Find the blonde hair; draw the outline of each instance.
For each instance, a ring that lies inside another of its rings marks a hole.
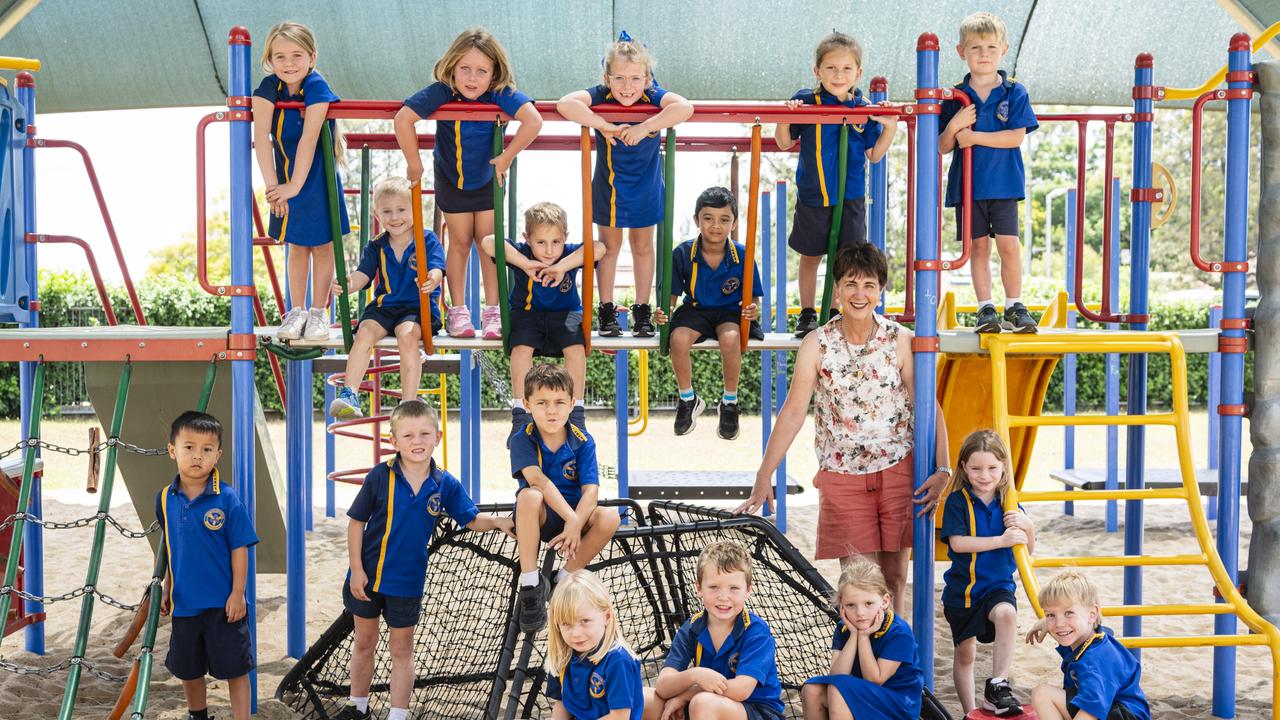
[[[1041,608],[1077,605],[1093,608],[1097,611],[1097,625],[1102,623],[1102,615],[1097,588],[1085,575],[1074,569],[1068,569],[1061,572],[1040,589],[1038,599]]]
[[[860,69],[862,65],[862,49],[860,43],[850,35],[834,31],[822,38],[815,50],[814,68],[820,66],[822,60],[828,53],[839,50],[850,51]]]
[[[1007,27],[1000,17],[989,12],[978,12],[969,15],[962,20],[959,30],[960,44],[963,45],[971,36],[993,36],[1002,44],[1007,44]]]
[[[385,198],[390,196],[403,197],[407,198],[412,196],[412,185],[406,177],[393,176],[380,181],[375,187],[372,194],[372,202],[375,207]]]
[[[611,44],[604,58],[604,73],[606,77],[610,74],[612,65],[616,61],[636,63],[644,66],[651,85],[653,76],[653,71],[655,64],[647,48],[643,45],[633,40],[618,40]]]
[[[275,40],[282,39],[292,42],[300,47],[310,55],[317,55],[317,47],[314,33],[307,26],[296,22],[287,21],[278,23],[270,28],[265,39],[261,61],[261,66],[264,73],[270,74],[274,72],[270,61],[271,47]]]
[[[525,232],[531,232],[536,226],[553,225],[559,228],[563,234],[568,234],[567,216],[566,211],[560,206],[551,202],[540,202],[527,209],[524,214],[524,222]]]
[[[453,76],[455,68],[461,59],[468,51],[475,49],[488,58],[493,65],[493,75],[489,89],[495,91],[515,88],[515,80],[508,54],[504,47],[490,32],[479,26],[464,31],[456,37],[444,54],[434,66],[433,73],[435,80],[443,83],[453,89]]]
[[[864,559],[859,559],[844,567],[840,574],[833,603],[839,613],[841,598],[846,587],[851,587],[860,591],[872,593],[878,596],[892,596],[881,569],[877,564]]]
[[[432,422],[438,430],[440,426],[439,416],[436,409],[421,399],[410,399],[402,402],[394,408],[390,415],[390,429],[393,435],[399,421],[411,418],[425,418]]]
[[[560,625],[571,624],[579,620],[579,609],[587,605],[606,615],[604,635],[599,646],[588,659],[593,663],[599,663],[607,653],[620,646],[634,655],[622,634],[617,613],[608,590],[593,572],[586,570],[572,572],[558,584],[551,596],[548,609],[549,632],[546,666],[551,673],[562,677],[573,651],[559,630]]]
[[[1010,452],[1002,437],[992,429],[980,429],[972,432],[966,437],[960,449],[957,463],[947,488],[947,494],[971,486],[965,470],[965,464],[972,455],[979,452],[989,452],[1003,465],[1002,479],[997,486],[997,495],[1002,498],[1013,485],[1014,480]]]
[[[743,572],[748,588],[753,585],[753,566],[752,561],[746,549],[741,543],[734,541],[720,541],[705,546],[699,555],[696,568],[696,576],[698,584],[702,583],[706,570],[713,569],[720,573]]]

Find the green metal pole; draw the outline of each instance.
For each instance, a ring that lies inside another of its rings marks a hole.
[[[108,447],[103,483],[99,493],[100,501],[85,583],[85,587],[97,587],[107,524],[105,518],[110,508],[117,458],[118,444],[113,442]],[[116,396],[109,438],[118,440],[121,430],[132,370],[131,361],[126,360],[123,367]],[[82,607],[72,657],[83,658],[85,654],[92,621],[94,602],[94,592],[86,592],[82,597]],[[70,666],[66,687],[59,714],[59,720],[70,720],[73,714],[82,668],[81,663],[73,662]]]
[[[669,321],[661,325],[659,331],[660,353],[665,356],[669,353],[671,307],[670,298],[672,291],[672,256],[674,225],[675,185],[675,160],[676,140],[675,129],[666,130],[663,172],[665,186],[664,207],[664,217],[659,251],[661,272],[659,278],[658,303]]]
[[[838,196],[834,206],[831,225],[829,232],[824,286],[821,306],[820,323],[826,323],[831,318],[831,303],[834,286],[834,265],[840,233],[846,188],[848,156],[848,138],[849,126],[847,122],[843,122],[839,133],[838,166]],[[821,132],[822,128],[818,125],[817,132]]]
[[[217,361],[210,361],[206,374],[197,405],[197,410],[201,412],[205,412],[211,398],[211,394],[216,380],[217,372]]]
[[[362,254],[365,248],[370,241],[371,231],[371,194],[370,190],[371,154],[370,147],[366,144],[361,147],[361,172],[360,205],[361,210],[359,247]],[[358,312],[362,315],[365,308],[366,293],[361,292],[357,299]]]
[[[336,176],[334,154],[334,141],[330,124],[327,120],[322,126],[320,151],[323,161],[328,199],[331,238],[336,272],[341,289],[338,299],[339,312],[338,317],[342,332],[345,352],[349,352],[353,341],[349,300],[347,296],[347,274],[343,238],[340,223],[341,190],[338,185]],[[320,302],[320,299],[313,298],[313,302]]]
[[[38,438],[40,430],[40,419],[43,400],[45,363],[41,360],[36,365],[26,439]],[[13,588],[18,567],[25,527],[25,518],[14,521],[5,571],[3,587]],[[24,470],[15,512],[22,513],[29,511],[31,487],[33,483],[34,465],[37,454],[35,447],[28,446],[24,451]],[[12,593],[0,594],[0,620],[8,617],[12,599]],[[0,643],[4,635],[0,632]]]
[[[506,239],[504,209],[504,191],[496,172],[493,182],[494,204],[494,242],[496,270],[502,331],[502,339],[504,352],[509,354],[510,348],[508,285],[508,270],[506,262]],[[495,121],[493,139],[493,157],[500,156],[504,148],[503,125]],[[488,261],[482,257],[481,262]]]

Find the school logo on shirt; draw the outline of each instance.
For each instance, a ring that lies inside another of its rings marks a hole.
[[[866,123],[860,124],[854,124],[851,126],[854,131],[859,133],[863,133]]]
[[[440,493],[435,493],[429,497],[427,504],[427,510],[430,515],[437,516],[440,514],[441,510],[442,501]]]
[[[223,510],[216,508],[207,511],[203,518],[203,523],[206,528],[211,531],[217,531],[221,529],[225,522],[225,514]]]
[[[723,295],[730,295],[738,291],[741,286],[741,282],[739,278],[735,277],[729,277],[722,285],[721,291]]]
[[[596,699],[603,698],[605,694],[605,687],[604,678],[594,671],[589,678],[589,693],[591,697]]]
[[[571,481],[576,480],[577,474],[576,461],[572,460],[568,460],[562,467],[562,474],[565,479]]]
[[[1002,122],[1007,122],[1009,118],[1009,102],[1007,100],[1000,102],[997,107],[996,114],[997,119]]]
[[[561,293],[567,293],[572,291],[574,284],[573,278],[570,276],[565,276],[559,284],[558,288]]]
[[[739,659],[739,652],[735,652],[729,657],[728,664],[728,669],[730,673],[736,675],[737,667]]]

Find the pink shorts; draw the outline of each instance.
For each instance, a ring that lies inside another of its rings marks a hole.
[[[819,511],[815,556],[818,560],[843,558],[855,554],[869,554],[883,551],[894,552],[912,547],[913,492],[913,457],[909,453],[905,458],[889,468],[874,473],[853,475],[821,470],[815,475],[814,486],[819,490]]]

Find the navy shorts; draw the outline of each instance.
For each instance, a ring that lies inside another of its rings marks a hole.
[[[793,218],[793,225],[788,240],[788,245],[801,255],[813,257],[825,257],[828,253],[829,234],[833,216],[834,206],[826,207],[816,207],[797,202]],[[866,242],[866,224],[865,197],[845,201],[841,219],[841,226],[837,247]]]
[[[247,617],[231,624],[227,622],[225,608],[210,608],[194,616],[174,617],[171,624],[171,635],[165,665],[174,676],[181,680],[194,680],[209,676],[225,680],[247,675],[255,666]]]
[[[382,616],[390,628],[415,627],[421,614],[422,597],[406,597],[392,596],[366,589],[368,601],[359,600],[351,593],[349,581],[343,583],[343,597],[344,607],[355,616],[367,619],[375,619]]]
[[[1137,720],[1137,717],[1125,706],[1117,702],[1112,706],[1107,715],[1103,720]],[[1067,706],[1069,714],[1073,716],[1079,712],[1079,708],[1073,704],[1075,692],[1067,692]]]
[[[399,325],[406,322],[419,323],[420,306],[416,305],[377,306],[370,303],[360,316],[360,323],[370,320],[380,325],[388,335],[394,335],[395,328]],[[431,336],[437,335],[441,327],[441,322],[434,315],[431,320]]]
[[[542,542],[548,542],[564,530],[564,519],[558,515],[555,511],[544,505],[546,517],[540,529],[540,538]],[[517,489],[517,498],[520,493],[528,489],[528,486]],[[511,516],[514,522],[515,516],[514,508]],[[576,504],[571,503],[571,507],[576,507]]]
[[[436,205],[443,213],[457,213],[491,211],[494,207],[494,194],[492,180],[483,187],[469,190],[459,189],[456,184],[447,182],[445,173],[437,163],[434,176],[437,180],[434,185],[434,196]]]
[[[990,613],[998,604],[1007,603],[1017,608],[1016,597],[1011,591],[1001,589],[994,590],[981,598],[969,608],[944,606],[944,615],[951,629],[954,645],[958,645],[969,638],[976,638],[979,643],[989,644],[995,641],[995,627],[988,617]]]
[[[743,707],[748,720],[783,720],[783,715],[771,706],[759,703],[743,703]]]
[[[727,309],[705,308],[688,304],[682,304],[673,313],[670,320],[671,329],[688,328],[700,334],[696,342],[718,338],[717,328],[723,324],[730,323],[736,326],[740,323],[741,313],[738,309]],[[763,340],[764,334],[758,321],[751,321],[749,334],[752,339]]]
[[[971,238],[994,237],[1001,235],[1019,237],[1018,199],[1001,199],[999,200],[972,200]],[[955,209],[956,226],[961,229],[963,221],[963,208],[958,205]],[[956,240],[961,241],[958,231]]]
[[[510,346],[526,346],[534,348],[534,355],[546,357],[562,357],[564,348],[575,345],[586,345],[582,329],[583,314],[581,310],[563,311],[550,311],[528,310],[521,308],[512,308],[509,315],[510,329]]]

